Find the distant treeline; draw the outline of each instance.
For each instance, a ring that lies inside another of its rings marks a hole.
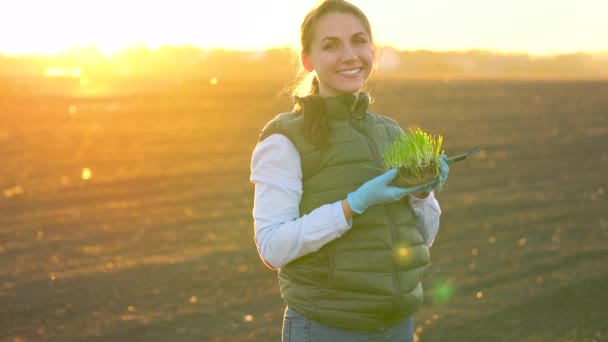
[[[95,78],[130,77],[161,78],[177,80],[206,78],[251,80],[255,79],[278,80],[291,80],[297,72],[298,64],[292,49],[282,48],[259,51],[202,50],[194,47],[163,47],[157,50],[150,50],[146,48],[133,48],[110,55],[105,55],[95,48],[85,48],[50,56],[29,56],[9,57],[0,55],[0,77],[36,77],[42,75],[47,67],[79,68],[86,77]],[[608,51],[597,53],[578,53],[537,56],[520,53],[504,53],[482,50],[444,52],[420,50],[412,51],[383,47],[380,53],[376,78],[442,79],[480,78],[513,79],[608,79]]]

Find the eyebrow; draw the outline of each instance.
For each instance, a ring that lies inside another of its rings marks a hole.
[[[332,36],[327,36],[329,37],[323,37],[325,38],[321,39],[321,42],[323,42],[327,40],[332,41],[340,40],[340,38]],[[359,36],[367,36],[367,35],[364,31],[360,31],[356,33],[352,35],[351,34],[351,38]]]

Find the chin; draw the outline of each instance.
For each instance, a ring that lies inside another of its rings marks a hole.
[[[340,92],[343,93],[345,95],[351,95],[356,94],[360,92],[362,88],[362,86],[360,86],[360,87],[344,89],[344,90]]]

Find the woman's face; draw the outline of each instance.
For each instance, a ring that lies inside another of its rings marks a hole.
[[[357,17],[349,13],[333,12],[325,15],[318,19],[313,28],[312,37],[308,53],[302,55],[303,66],[308,72],[315,71],[319,82],[319,95],[324,96],[334,96],[350,94],[358,94],[370,75],[374,64],[374,49],[370,37]]]

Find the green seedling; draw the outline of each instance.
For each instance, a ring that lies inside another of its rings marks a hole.
[[[442,147],[443,137],[440,135],[434,136],[425,132],[419,128],[415,130],[410,130],[403,135],[396,138],[384,151],[383,157],[386,170],[393,168],[398,168],[398,174],[393,183],[397,186],[402,187],[410,187],[426,183],[436,178],[440,174],[439,156],[443,154]]]

